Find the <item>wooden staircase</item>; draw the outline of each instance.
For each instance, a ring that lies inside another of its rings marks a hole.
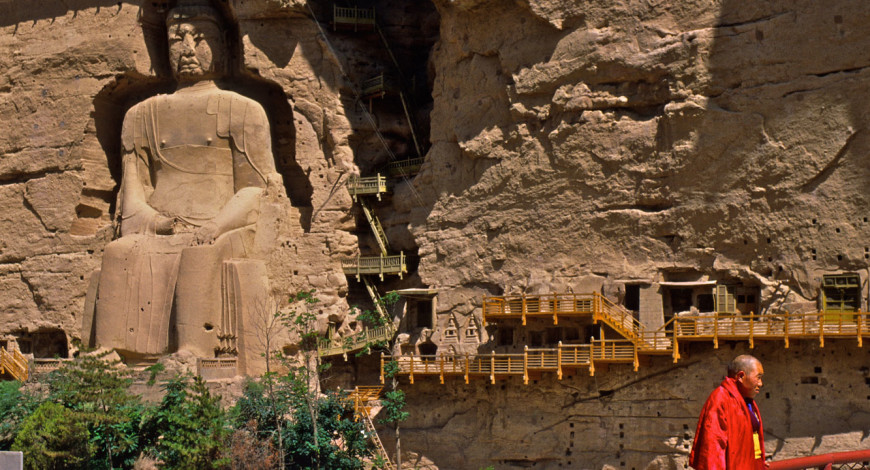
[[[389,243],[384,230],[379,220],[372,210],[368,203],[364,198],[360,198],[358,201],[369,224],[374,234],[379,247],[381,250],[382,255],[387,256],[390,250]]]
[[[0,375],[7,374],[15,380],[25,382],[29,376],[29,367],[27,359],[16,349],[13,349],[11,352],[6,350],[6,348],[0,347]]]
[[[348,399],[353,401],[354,407],[355,419],[361,419],[368,435],[375,447],[376,453],[384,462],[384,469],[389,470],[396,470],[396,466],[391,461],[381,441],[371,418],[371,409],[379,404],[379,400],[383,387],[379,386],[358,386],[348,395]]]
[[[327,338],[321,338],[318,342],[318,354],[322,357],[337,355],[345,355],[350,352],[361,350],[369,345],[380,342],[388,342],[394,338],[396,331],[393,320],[387,311],[370,276],[360,276],[377,312],[384,321],[383,325],[373,328],[364,328],[362,332],[336,340],[333,339],[333,332],[331,328]]]

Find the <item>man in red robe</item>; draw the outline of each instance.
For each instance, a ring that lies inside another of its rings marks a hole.
[[[689,463],[695,470],[762,470],[766,468],[762,422],[760,412],[754,399],[762,387],[763,367],[759,360],[750,355],[741,355],[732,360],[728,367],[728,375],[716,389],[709,396],[701,412]]]

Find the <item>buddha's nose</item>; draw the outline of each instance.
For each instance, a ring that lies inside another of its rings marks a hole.
[[[188,53],[193,53],[195,49],[195,43],[192,35],[188,34],[184,36],[184,38],[182,42],[183,46],[183,52]]]

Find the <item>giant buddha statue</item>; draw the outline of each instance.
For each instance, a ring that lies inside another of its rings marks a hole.
[[[236,332],[240,307],[239,289],[266,291],[264,255],[255,244],[255,233],[267,184],[276,178],[269,125],[265,111],[259,103],[221,87],[219,80],[226,74],[228,56],[223,37],[225,29],[219,12],[206,2],[193,0],[181,3],[167,13],[170,64],[178,85],[174,93],[151,97],[133,106],[125,115],[122,128],[122,177],[117,207],[121,236],[107,245],[103,257],[95,303],[93,337],[97,346],[113,348],[126,357],[152,357],[184,349],[198,356],[213,357],[222,346],[219,336],[232,337]]]

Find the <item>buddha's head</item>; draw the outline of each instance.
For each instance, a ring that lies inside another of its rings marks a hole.
[[[167,24],[170,65],[174,76],[180,82],[193,82],[222,77],[226,72],[227,52],[225,47],[223,23],[219,12],[207,2],[193,0],[180,3],[167,13]]]

